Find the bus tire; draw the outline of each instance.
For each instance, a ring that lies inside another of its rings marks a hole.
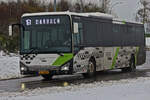
[[[41,75],[44,79],[45,80],[52,80],[53,75],[51,74],[46,74],[48,75],[44,74],[46,75]]]
[[[136,70],[135,57],[136,56],[132,55],[130,61],[130,63],[129,66],[130,64],[129,71],[132,72]]]
[[[136,69],[135,61],[135,57],[136,56],[132,55],[129,63],[129,67],[125,68],[122,68],[122,71],[125,72],[134,72]]]
[[[83,73],[84,78],[90,78],[95,76],[96,72],[96,63],[94,59],[93,59],[89,60],[89,61],[87,73]]]

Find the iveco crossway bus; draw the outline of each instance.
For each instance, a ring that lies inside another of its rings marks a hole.
[[[96,12],[94,13],[85,13],[63,12],[44,12],[42,13],[29,13],[22,15],[20,26],[20,66],[21,74],[27,75],[31,74],[40,75],[47,79],[51,79],[53,75],[57,75],[70,74],[78,73],[83,74],[84,77],[90,77],[94,75],[98,71],[110,70],[115,69],[122,69],[122,71],[133,71],[136,69],[136,65],[144,64],[146,55],[145,51],[144,25],[140,23],[123,21],[115,19],[110,15]],[[9,30],[10,28],[10,35],[12,32],[13,25],[10,25]]]

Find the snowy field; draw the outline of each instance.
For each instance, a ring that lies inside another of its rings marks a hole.
[[[22,75],[20,75],[20,71],[19,68],[20,70],[19,65],[19,58],[17,57],[1,56],[0,57],[0,80],[3,79],[7,79],[19,77]]]

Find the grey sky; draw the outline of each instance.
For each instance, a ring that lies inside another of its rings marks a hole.
[[[139,2],[141,0],[112,0],[112,5],[116,3],[114,2],[123,2],[117,5],[112,8],[114,10],[114,14],[115,12],[117,14],[119,18],[127,20],[133,20],[131,21],[135,20],[135,16],[137,11],[141,6]]]
[[[117,14],[118,17],[125,20],[132,20],[132,22],[135,18],[135,15],[137,10],[141,5],[139,3],[140,0],[111,0],[111,3],[112,7],[111,8],[115,14]],[[0,0],[1,1],[15,1],[13,0]],[[91,0],[89,1],[93,1],[97,2],[100,0]],[[114,4],[117,2],[123,2],[120,4]],[[43,0],[46,1],[54,1],[52,0]],[[73,0],[76,1],[78,0]],[[88,1],[88,0],[84,0],[87,1]],[[14,0],[16,1],[18,0]]]

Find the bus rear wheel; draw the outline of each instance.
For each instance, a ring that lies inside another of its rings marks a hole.
[[[95,76],[96,72],[96,64],[94,60],[90,60],[88,65],[88,69],[87,73],[83,73],[84,78],[90,78]]]
[[[41,75],[44,79],[45,80],[52,80],[53,75],[51,74],[44,74],[46,75]]]
[[[135,58],[135,57],[136,56],[132,55],[129,63],[129,67],[125,68],[122,69],[123,72],[132,72],[136,71]]]

